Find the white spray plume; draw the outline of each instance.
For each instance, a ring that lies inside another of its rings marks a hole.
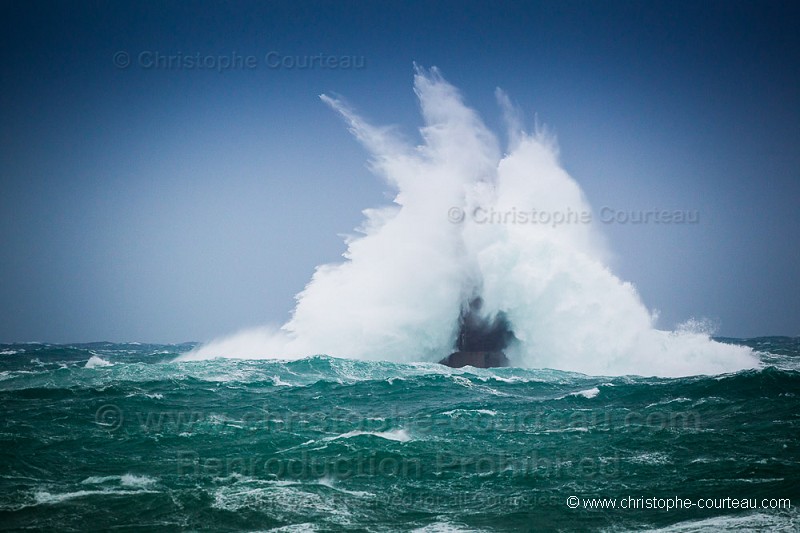
[[[591,220],[591,209],[577,183],[559,166],[555,141],[538,127],[529,135],[507,96],[499,88],[496,94],[509,128],[509,151],[503,156],[496,138],[434,67],[429,72],[417,67],[414,82],[424,121],[421,146],[409,146],[388,129],[371,126],[341,101],[322,95],[322,100],[344,117],[351,131],[371,154],[370,167],[398,191],[392,206],[365,210],[361,236],[348,240],[344,263],[320,265],[298,299],[292,318],[279,329],[262,328],[243,332],[199,347],[181,358],[185,360],[223,357],[288,359],[320,354],[361,359],[404,361],[438,361],[453,350],[461,308],[478,293],[484,300],[483,312],[489,316],[504,311],[519,342],[508,349],[512,364],[525,367],[546,367],[600,375],[634,374],[672,376],[721,373],[758,366],[751,349],[712,341],[708,332],[682,328],[674,333],[653,328],[654,315],[643,305],[634,287],[614,276],[605,265],[606,254],[602,237]]]

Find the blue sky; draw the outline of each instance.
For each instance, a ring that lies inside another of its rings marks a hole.
[[[412,139],[420,122],[412,85],[413,63],[437,67],[492,128],[503,131],[493,90],[501,86],[532,122],[535,116],[558,136],[563,166],[581,184],[594,209],[698,211],[698,224],[603,224],[614,258],[612,270],[637,286],[647,307],[660,309],[659,327],[669,328],[693,316],[718,321],[722,336],[800,335],[800,248],[798,244],[800,179],[800,7],[794,2],[458,2],[262,2],[204,3],[4,2],[0,8],[2,85],[0,101],[0,342],[148,341],[157,342],[205,341],[246,326],[284,322],[316,265],[341,259],[343,239],[362,219],[361,210],[390,202],[391,190],[365,168],[366,155],[337,116],[317,98],[321,93],[342,95],[375,124],[394,124]],[[256,59],[254,68],[146,68],[153,54],[211,57],[214,64],[234,55]],[[356,57],[364,68],[270,68],[265,56],[276,57]]]

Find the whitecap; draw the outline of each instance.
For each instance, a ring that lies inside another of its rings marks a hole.
[[[119,481],[122,476],[91,476],[81,481],[81,484],[101,484],[106,483],[112,481]]]
[[[84,367],[89,369],[94,368],[112,366],[112,363],[103,359],[99,356],[93,355],[86,363]]]
[[[266,486],[260,483],[256,486],[237,483],[231,486],[221,487],[214,492],[214,500],[212,504],[212,508],[234,512],[246,509],[256,509],[262,512],[267,508],[279,517],[292,519],[299,513],[318,513],[326,515],[335,522],[342,525],[349,524],[349,512],[330,499],[315,493],[304,490],[302,485],[289,486],[279,483],[267,482]]]
[[[449,416],[453,416],[462,413],[475,413],[483,415],[493,416],[497,416],[498,412],[494,410],[484,409],[453,409],[440,413],[443,415]]]
[[[593,388],[585,390],[580,391],[572,394],[574,396],[581,396],[588,399],[591,399],[597,396],[600,392],[599,388],[593,386]]]
[[[70,500],[89,496],[102,495],[110,495],[119,496],[145,494],[157,493],[157,491],[143,489],[139,490],[120,490],[109,487],[101,489],[93,490],[82,490],[59,493],[54,493],[47,491],[35,491],[34,496],[35,504],[58,504]]]
[[[333,437],[329,437],[323,440],[328,440],[345,439],[363,435],[369,435],[389,440],[400,442],[406,442],[412,440],[406,430],[402,429],[380,432],[373,432],[357,430],[352,431]]]
[[[684,397],[677,397],[679,398],[674,398],[667,400],[662,401],[649,404],[644,408],[647,409],[656,406],[661,405],[665,405],[676,402],[679,403],[688,402],[692,400]]]
[[[466,529],[461,526],[448,522],[438,522],[431,524],[412,530],[412,533],[448,533],[471,532],[475,532],[486,531],[470,528]]]
[[[56,504],[71,499],[100,494],[108,494],[112,491],[106,490],[82,490],[63,493],[52,493],[45,491],[38,491],[33,495],[37,504]]]
[[[292,384],[284,381],[277,375],[276,375],[272,377],[272,379],[273,385],[278,386],[287,386],[289,387],[293,386]]]
[[[311,523],[302,523],[300,524],[294,524],[271,529],[267,531],[273,533],[312,533],[318,531],[318,527]]]
[[[670,462],[670,458],[667,454],[656,452],[652,453],[645,453],[629,458],[630,462],[642,464],[649,464],[656,465],[667,464]]]
[[[599,388],[595,387],[588,389],[570,393],[554,398],[554,400],[561,400],[570,397],[575,397],[579,396],[584,398],[591,399],[597,396],[600,392]]]
[[[120,479],[122,486],[133,487],[144,487],[152,485],[158,481],[156,479],[145,475],[125,474]]]

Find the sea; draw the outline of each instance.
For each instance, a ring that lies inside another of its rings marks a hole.
[[[354,360],[318,355],[292,361],[219,359],[175,362],[195,344],[2,344],[0,352],[0,530],[101,531],[478,531],[799,531],[800,522],[800,338],[717,339],[754,348],[761,361],[761,368],[720,375],[667,378],[635,376],[595,376],[550,369],[453,369],[433,363],[398,363]]]

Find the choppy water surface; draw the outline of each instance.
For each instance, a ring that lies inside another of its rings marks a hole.
[[[683,378],[599,377],[551,370],[446,368],[438,365],[356,361],[317,356],[291,362],[267,360],[172,362],[193,345],[88,344],[80,345],[0,345],[0,454],[0,528],[41,528],[67,530],[136,527],[152,530],[197,529],[234,530],[487,531],[536,530],[633,530],[666,528],[677,531],[740,529],[796,530],[800,520],[793,506],[800,502],[800,372],[800,339],[760,338],[741,342],[758,350],[764,367],[732,374]],[[615,499],[616,509],[592,508],[591,498]],[[692,507],[666,510],[666,500],[692,500]],[[755,503],[756,508],[731,508],[726,498]]]

